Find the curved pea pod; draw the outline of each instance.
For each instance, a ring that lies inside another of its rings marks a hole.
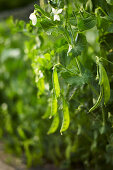
[[[97,107],[99,107],[100,104],[103,96],[103,88],[101,88],[99,97],[98,98],[95,104],[89,111],[90,112],[94,111]]]
[[[50,118],[55,115],[57,114],[57,99],[55,95],[53,94],[52,98],[51,109],[51,113]]]
[[[56,114],[53,119],[53,121],[47,134],[48,134],[48,135],[53,133],[57,130],[59,123],[59,116],[60,115]]]
[[[110,97],[110,86],[108,77],[106,71],[101,63],[99,63],[99,71],[100,75],[99,84],[102,85],[103,85],[104,93],[104,104],[105,104],[109,101]]]
[[[57,97],[61,96],[60,95],[60,87],[59,83],[58,76],[56,68],[54,68],[53,73],[53,83],[56,96]]]
[[[63,120],[62,125],[60,130],[60,134],[61,133],[67,130],[69,126],[70,122],[70,118],[69,113],[68,105],[64,99],[63,104]]]
[[[103,83],[104,93],[104,104],[107,104],[108,100],[109,102],[110,96],[110,86],[108,77],[106,72],[103,66],[102,67]]]

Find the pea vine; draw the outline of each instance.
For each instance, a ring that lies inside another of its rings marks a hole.
[[[46,93],[48,101],[48,107],[46,112],[43,116],[43,118],[52,118],[53,120],[52,124],[49,130],[48,129],[48,134],[54,133],[58,129],[61,119],[62,123],[60,130],[61,134],[68,129],[71,121],[72,114],[79,113],[81,109],[85,111],[86,114],[92,114],[92,112],[101,113],[103,118],[104,123],[101,127],[105,126],[105,122],[103,113],[107,114],[111,112],[109,109],[113,100],[112,98],[112,94],[110,91],[110,84],[112,84],[112,71],[113,41],[113,18],[112,20],[113,12],[113,4],[111,0],[102,0],[102,2],[89,0],[82,1],[82,0],[75,1],[63,0],[51,0],[41,8],[41,7],[37,5],[34,6],[34,12],[30,16],[30,23],[28,23],[26,27],[27,31],[27,35],[30,37],[30,41],[25,43],[26,47],[26,52],[28,56],[32,59],[32,66],[35,74],[36,80],[36,84],[38,88],[38,97],[42,97]],[[86,99],[85,97],[81,97],[82,94],[86,95]],[[87,93],[90,94],[88,99],[87,97]]]

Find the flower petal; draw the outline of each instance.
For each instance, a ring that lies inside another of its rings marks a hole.
[[[59,15],[54,15],[54,22],[56,20],[60,21],[60,19]]]
[[[36,19],[33,19],[32,22],[33,25],[36,25],[37,21],[37,17]]]
[[[58,12],[55,14],[60,14],[63,10],[64,9],[60,9],[56,11]]]
[[[57,14],[57,10],[54,8],[52,8],[52,12],[53,14]]]
[[[31,20],[33,19],[35,14],[33,13],[31,13],[29,17],[30,21]]]
[[[29,17],[29,18],[32,22],[33,25],[36,25],[37,21],[37,17],[36,17],[35,13],[31,13]]]

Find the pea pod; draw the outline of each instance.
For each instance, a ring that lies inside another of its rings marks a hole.
[[[103,80],[104,96],[104,104],[105,104],[109,101],[110,97],[110,86],[108,77],[106,72],[103,66],[102,66]]]
[[[103,78],[102,69],[102,65],[99,61],[99,83],[101,87],[103,83]]]
[[[49,118],[51,111],[51,107],[49,105],[46,111],[42,117],[42,119],[44,119]]]
[[[60,87],[59,83],[58,76],[56,68],[54,68],[53,73],[53,80],[54,90],[57,98],[58,97],[60,96]]]
[[[94,111],[100,104],[101,101],[103,96],[103,88],[101,88],[99,97],[98,98],[95,104],[89,111],[90,112]]]
[[[55,132],[57,130],[59,123],[59,116],[60,115],[56,114],[53,119],[53,121],[47,134],[51,134]]]
[[[57,99],[55,95],[53,94],[51,106],[51,116],[50,117],[54,116],[57,112]]]
[[[105,104],[109,101],[110,95],[110,86],[108,77],[106,71],[101,63],[99,63],[99,71],[100,75],[99,84],[102,85],[103,85],[104,93],[104,104]]]
[[[40,78],[38,81],[37,85],[38,89],[38,96],[39,96],[43,94],[45,89],[44,78]]]
[[[63,120],[62,125],[60,130],[60,134],[61,133],[67,130],[69,126],[70,120],[69,112],[68,105],[64,99],[63,104]]]

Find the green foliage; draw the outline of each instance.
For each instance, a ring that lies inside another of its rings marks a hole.
[[[18,33],[19,25],[15,25],[11,18],[6,21],[0,23],[0,30],[1,34],[0,39],[0,96],[0,136],[1,142],[3,142],[5,146],[5,150],[10,153],[14,153],[15,155],[20,157],[24,154],[26,159],[26,163],[28,167],[38,164],[43,164],[45,155],[46,152],[46,158],[51,160],[56,161],[56,158],[51,155],[50,152],[54,152],[54,148],[49,141],[51,141],[54,146],[58,147],[56,143],[56,138],[49,136],[47,138],[47,132],[49,128],[50,124],[49,120],[43,120],[43,123],[41,123],[42,118],[49,117],[51,112],[48,106],[48,102],[46,96],[42,92],[43,87],[41,81],[37,86],[41,88],[38,91],[34,83],[35,79],[32,73],[31,60],[26,56],[24,43],[29,40],[28,36],[24,35],[19,31]],[[50,56],[46,53],[45,58],[50,61]],[[38,75],[39,81],[43,79],[39,76],[43,75],[39,72],[40,74]],[[42,96],[37,98],[37,92],[39,97],[41,94]],[[57,151],[55,151],[55,155],[57,155]],[[45,147],[48,146],[48,148]]]

